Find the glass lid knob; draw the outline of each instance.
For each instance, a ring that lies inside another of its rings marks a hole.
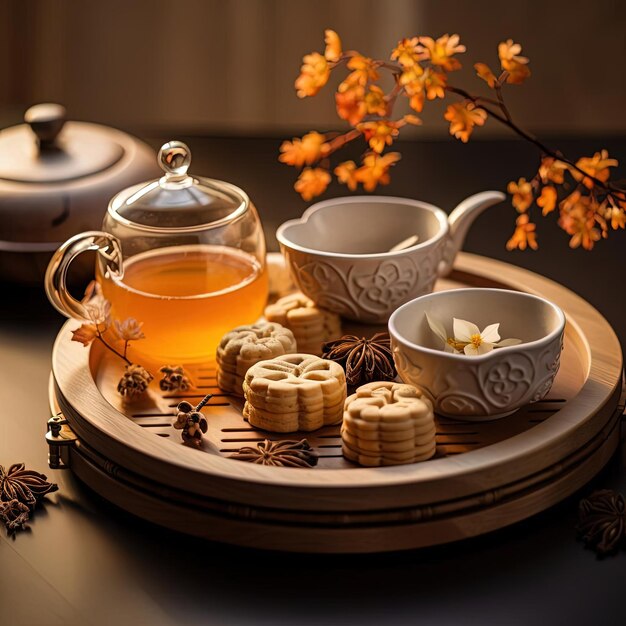
[[[166,180],[171,181],[178,181],[184,179],[187,175],[187,171],[191,163],[191,152],[189,148],[185,143],[178,141],[171,141],[162,145],[158,155],[158,163],[165,173]]]

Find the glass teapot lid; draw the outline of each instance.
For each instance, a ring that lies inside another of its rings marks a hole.
[[[136,225],[162,229],[185,229],[197,227],[209,227],[227,223],[245,212],[249,204],[248,196],[238,187],[222,181],[188,175],[187,171],[191,163],[191,153],[187,145],[179,141],[170,141],[162,146],[158,155],[158,162],[164,172],[164,176],[157,180],[127,188],[113,198],[109,206],[109,211],[115,219]]]

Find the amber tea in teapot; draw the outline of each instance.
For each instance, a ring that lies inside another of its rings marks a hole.
[[[124,190],[111,200],[101,231],[93,231],[76,236],[61,246],[51,261],[46,278],[46,288],[52,303],[63,313],[72,317],[85,318],[85,307],[69,295],[65,286],[65,276],[69,262],[84,250],[97,250],[96,275],[104,296],[112,304],[112,318],[121,320],[131,317],[142,323],[145,338],[132,342],[130,357],[145,364],[182,364],[214,361],[216,348],[222,336],[233,327],[254,322],[262,313],[267,299],[268,281],[265,265],[265,245],[261,226],[255,208],[243,191],[227,183],[186,175],[190,157],[188,148],[179,142],[164,145],[159,155],[165,176],[158,180]]]
[[[132,350],[147,354],[153,359],[165,362],[169,355],[183,352],[187,361],[207,361],[207,345],[216,346],[223,335],[235,326],[256,320],[263,313],[268,289],[266,272],[254,257],[232,249],[207,246],[189,246],[154,250],[134,256],[125,265],[123,278],[113,275],[111,280],[105,280],[99,270],[97,273],[105,298],[112,302],[112,314],[118,319],[133,317],[142,322],[145,339],[134,343]]]

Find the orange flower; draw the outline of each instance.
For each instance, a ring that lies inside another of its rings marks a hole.
[[[623,229],[626,228],[626,213],[618,207],[614,206],[609,210],[607,217],[611,219],[611,225],[614,230],[616,230],[619,228]]]
[[[362,166],[355,171],[354,176],[357,181],[362,183],[366,191],[370,192],[374,190],[378,184],[384,185],[388,184],[390,180],[389,173],[389,168],[401,159],[401,155],[395,151],[384,155],[385,156],[374,153],[369,153],[364,157]]]
[[[369,81],[375,81],[379,79],[379,74],[377,70],[377,63],[370,58],[358,54],[351,57],[347,64],[348,68],[353,70],[346,78],[339,87],[339,91],[343,91],[355,85],[365,86]]]
[[[501,63],[502,69],[508,72],[506,82],[512,84],[521,84],[524,80],[530,76],[530,70],[527,66],[529,59],[520,55],[522,48],[520,44],[515,44],[511,38],[505,42],[501,42],[498,47],[498,53]]]
[[[507,189],[508,193],[512,195],[512,203],[519,213],[525,213],[533,201],[532,187],[530,182],[527,182],[525,178],[520,178],[517,183],[513,181],[508,184]]]
[[[487,113],[481,108],[476,107],[473,102],[465,101],[459,103],[455,103],[448,106],[444,115],[445,119],[451,123],[449,133],[466,144],[473,130],[474,126],[483,126],[487,117]]]
[[[355,176],[356,166],[355,162],[350,160],[339,164],[335,169],[334,172],[341,184],[346,184],[351,191],[355,191],[357,187],[358,182]]]
[[[422,112],[425,98],[425,93],[422,91],[411,96],[409,102],[410,107],[417,112]]]
[[[367,114],[372,115],[385,116],[387,113],[387,102],[383,90],[376,85],[370,85],[369,90],[364,99]]]
[[[490,88],[494,88],[497,82],[497,78],[489,67],[489,66],[483,63],[476,63],[474,66],[478,76],[486,82]]]
[[[420,79],[423,85],[426,96],[429,100],[433,100],[437,98],[445,98],[445,89],[447,82],[447,75],[441,72],[437,72],[429,68],[428,68]]]
[[[512,236],[508,241],[506,245],[507,250],[521,249],[522,251],[529,247],[535,251],[538,247],[535,230],[536,230],[536,225],[530,221],[528,214],[523,214],[518,217],[516,221],[516,228]]]
[[[83,323],[80,327],[72,331],[72,341],[80,342],[86,347],[96,338],[98,334],[98,330],[94,324],[89,324]]]
[[[564,172],[568,169],[568,165],[551,157],[544,157],[541,162],[538,172],[543,183],[552,182],[558,184],[562,184],[564,181]]]
[[[398,60],[399,64],[404,68],[408,68],[416,66],[427,57],[423,47],[419,45],[419,37],[414,37],[410,39],[405,38],[398,42],[398,45],[393,50],[391,56],[391,60]]]
[[[506,78],[506,82],[510,84],[522,84],[526,79],[530,77],[531,73],[529,68],[525,65],[514,62],[511,62],[508,70],[508,74]]]
[[[326,29],[325,32],[325,40],[326,46],[324,55],[326,60],[333,63],[339,61],[342,55],[342,44],[338,34],[334,30]]]
[[[312,164],[325,154],[327,147],[325,136],[314,131],[303,136],[302,139],[294,138],[293,141],[284,141],[280,147],[281,154],[278,159],[283,163],[297,167],[301,167],[306,164]]]
[[[405,90],[410,99],[410,105],[415,111],[420,112],[422,111],[425,98],[424,88],[424,84],[420,78],[423,75],[424,71],[419,64],[413,67],[404,71],[401,75],[399,80],[401,85],[405,86]]]
[[[540,197],[537,200],[537,205],[542,208],[542,215],[544,216],[551,212],[555,209],[556,205],[557,197],[557,192],[554,186],[543,186]]]
[[[361,124],[357,127],[363,134],[371,149],[378,153],[382,153],[386,145],[391,145],[394,139],[399,133],[399,127],[403,126],[405,122],[394,122],[386,120],[372,121]]]
[[[528,58],[519,56],[523,47],[519,44],[514,43],[512,39],[508,39],[508,40],[499,44],[498,49],[498,53],[502,66],[502,70],[507,70],[506,64],[512,61],[519,63],[526,64],[528,63]]]
[[[331,176],[325,169],[319,168],[315,168],[306,167],[302,171],[298,179],[294,185],[294,188],[306,202],[317,196],[323,194],[331,180]]]
[[[460,38],[457,34],[451,35],[446,34],[436,40],[436,41],[429,37],[420,37],[419,42],[425,47],[425,58],[429,59],[433,65],[441,66],[445,71],[451,71],[459,69],[461,65],[457,59],[452,58],[454,54],[466,52],[465,46],[459,44]]]
[[[301,73],[295,81],[295,87],[299,98],[316,95],[321,88],[326,84],[330,75],[330,68],[325,57],[316,52],[304,56],[301,68]]]
[[[608,151],[603,149],[601,152],[596,152],[592,158],[584,157],[578,160],[576,165],[588,174],[605,183],[610,177],[609,168],[618,166],[618,160],[609,158]],[[594,188],[594,181],[590,178],[584,176],[576,170],[572,169],[572,174],[576,180],[583,183],[589,189]]]
[[[419,65],[415,65],[415,66],[405,69],[400,76],[399,80],[401,85],[405,86],[407,93],[410,94],[423,90],[423,85],[419,79],[424,74],[424,69]]]
[[[560,205],[561,215],[559,219],[559,224],[566,233],[572,236],[569,245],[572,249],[581,246],[585,249],[590,250],[594,247],[595,242],[601,238],[601,233],[596,227],[596,210],[599,206],[588,196],[582,196],[579,191],[575,191],[562,201]]]
[[[626,228],[626,213],[621,209],[615,206],[610,208],[608,212],[607,219],[611,219],[611,228],[616,231],[619,228]]]
[[[350,125],[355,126],[363,119],[367,112],[366,105],[364,101],[364,96],[365,88],[359,85],[353,87],[342,92],[336,92],[335,97],[337,114],[342,119],[347,120]]]

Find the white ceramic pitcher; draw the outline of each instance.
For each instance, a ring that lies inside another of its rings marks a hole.
[[[323,201],[312,206],[298,219],[285,222],[277,229],[277,238],[294,279],[300,289],[318,305],[353,320],[371,323],[385,323],[393,311],[409,300],[432,291],[437,278],[451,273],[455,256],[462,246],[468,230],[475,218],[487,208],[503,200],[506,196],[498,191],[485,191],[465,199],[448,215],[436,206],[412,199],[378,196],[354,196]],[[408,240],[408,247],[397,246]]]

